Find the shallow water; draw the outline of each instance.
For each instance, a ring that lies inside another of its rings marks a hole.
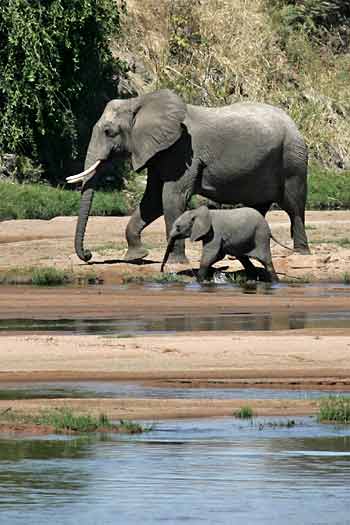
[[[251,423],[228,418],[158,422],[151,432],[138,436],[107,436],[100,440],[93,438],[76,439],[54,436],[47,438],[0,438],[0,523],[31,525],[58,524],[75,525],[81,521],[88,525],[178,523],[201,524],[344,525],[349,523],[350,470],[350,427],[320,425],[310,418],[293,418],[297,424],[291,428],[279,426],[286,418],[257,418]],[[300,313],[289,315],[254,314],[229,312],[224,315],[193,317],[170,316],[153,319],[123,319],[38,321],[24,320],[0,321],[0,331],[90,333],[118,336],[148,333],[169,333],[186,330],[256,330],[295,329],[307,327],[348,327],[350,319],[350,310],[333,313]],[[28,383],[1,383],[0,400],[36,397],[123,397],[243,399],[268,398],[311,399],[325,395],[325,391],[216,388],[171,388],[108,381]],[[276,295],[299,294],[306,297],[350,296],[350,287],[340,285],[259,287],[254,291],[223,285],[200,286],[192,283],[182,287],[184,294],[208,292],[226,294],[258,293]],[[171,294],[178,286],[148,285],[152,289]]]
[[[95,289],[96,294],[121,294],[130,293],[136,300],[138,291],[147,290],[150,295],[149,300],[152,301],[152,291],[157,296],[163,293],[171,298],[172,294],[182,292],[184,296],[211,293],[221,296],[264,295],[287,297],[349,297],[349,308],[335,311],[307,311],[277,312],[264,312],[248,311],[244,312],[232,310],[219,311],[213,315],[200,315],[195,307],[184,315],[180,314],[164,315],[160,311],[149,316],[122,315],[116,316],[106,314],[106,318],[93,317],[77,318],[73,315],[66,319],[62,319],[62,314],[55,319],[25,318],[25,313],[18,319],[0,319],[0,332],[13,333],[44,333],[112,335],[121,337],[150,334],[171,334],[177,332],[208,331],[258,331],[289,330],[327,328],[350,328],[350,285],[332,283],[292,285],[279,284],[271,286],[265,283],[258,283],[256,288],[246,290],[236,285],[220,284],[213,283],[201,285],[197,283],[181,284],[177,283],[165,284],[150,283],[142,285],[89,286],[89,302],[93,303],[93,296],[90,292]],[[54,288],[50,288],[50,294],[54,293]]]
[[[207,316],[192,316],[188,315],[159,316],[150,318],[130,319],[68,319],[46,320],[18,319],[0,320],[0,331],[9,332],[40,333],[44,332],[77,335],[85,335],[89,334],[127,336],[151,334],[169,334],[177,332],[206,331],[247,331],[294,330],[308,328],[348,328],[350,324],[350,310],[333,312],[304,312],[288,314],[268,313],[244,313],[230,312],[222,314]]]
[[[59,438],[42,439],[0,440],[0,514],[3,523],[37,525],[50,523],[71,525],[82,521],[86,524],[130,524],[151,523],[230,524],[234,523],[290,525],[311,524],[349,524],[350,468],[350,428],[316,424],[309,418],[296,418],[294,428],[270,427],[266,418],[260,418],[252,423],[227,418],[215,420],[160,422],[151,432],[138,436],[108,438],[102,441]],[[287,420],[272,418],[276,424]]]
[[[18,399],[53,398],[122,398],[201,399],[297,399],[317,399],[331,394],[335,390],[295,390],[260,388],[247,388],[217,387],[213,386],[201,387],[186,386],[186,380],[179,383],[180,388],[175,386],[158,386],[134,382],[114,381],[59,381],[55,382],[0,382],[0,398],[9,400]],[[350,396],[350,392],[337,390],[336,395]]]

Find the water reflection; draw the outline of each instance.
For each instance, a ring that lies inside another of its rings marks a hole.
[[[0,510],[3,523],[34,525],[51,523],[74,524],[81,520],[88,524],[124,524],[155,523],[165,521],[170,523],[213,524],[247,523],[252,524],[289,524],[312,523],[332,525],[348,523],[348,504],[350,492],[350,429],[317,425],[309,420],[298,418],[293,429],[278,427],[261,431],[258,424],[247,424],[229,419],[193,421],[178,421],[159,423],[150,434],[124,437],[102,442],[72,442],[52,441],[54,445],[41,453],[40,448],[45,446],[43,441],[0,441],[0,451],[6,444],[8,457],[2,455],[0,461]],[[11,455],[11,447],[16,447],[16,453]]]
[[[209,316],[202,316],[180,315],[136,318],[130,319],[117,318],[113,319],[74,319],[42,320],[20,319],[0,320],[0,331],[31,332],[54,332],[70,334],[122,335],[132,335],[149,333],[160,334],[177,332],[206,331],[252,331],[289,330],[308,328],[348,328],[350,324],[350,309],[345,311],[308,313],[304,312],[292,313],[244,313],[230,312]]]

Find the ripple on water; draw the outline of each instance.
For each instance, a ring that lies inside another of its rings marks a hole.
[[[26,525],[50,523],[72,524],[84,519],[84,523],[126,523],[131,524],[159,522],[221,524],[241,523],[258,524],[289,524],[312,523],[332,525],[347,523],[350,480],[350,429],[318,425],[309,418],[296,418],[296,426],[292,428],[279,427],[267,428],[267,418],[261,418],[253,424],[227,418],[215,420],[158,422],[152,432],[138,436],[126,436],[102,441],[61,439],[31,440],[0,440],[0,510],[3,523],[23,523],[24,516]],[[273,418],[280,423],[284,418]]]

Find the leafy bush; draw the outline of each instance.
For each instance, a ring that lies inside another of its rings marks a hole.
[[[55,182],[71,171],[74,165],[80,168],[92,125],[101,113],[107,100],[117,96],[118,80],[125,70],[125,65],[113,57],[109,45],[111,37],[118,38],[120,31],[120,10],[114,0],[8,0],[0,5],[0,151],[24,155],[44,165],[50,181]]]

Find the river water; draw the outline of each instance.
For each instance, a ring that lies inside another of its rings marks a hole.
[[[138,436],[108,437],[101,440],[83,438],[77,439],[55,437],[17,440],[2,438],[0,442],[0,511],[1,523],[35,525],[48,524],[146,524],[162,523],[177,524],[287,524],[344,525],[349,523],[350,497],[350,428],[320,425],[310,418],[295,418],[295,426],[288,428],[280,425],[287,420],[280,418],[258,418],[250,422],[227,418],[206,420],[158,422],[152,431]]]
[[[0,523],[12,525],[75,525],[80,522],[88,525],[176,524],[349,525],[350,518],[350,426],[321,425],[313,418],[293,418],[293,424],[285,418],[276,417],[264,418],[260,417],[247,422],[233,418],[161,421],[156,423],[151,431],[137,436],[92,436],[76,438],[62,436],[34,437],[18,437],[2,435],[0,439]],[[168,316],[153,318],[75,319],[0,319],[0,332],[53,332],[83,334],[95,333],[116,336],[147,333],[169,333],[186,330],[262,330],[312,328],[347,328],[350,321],[350,307],[346,310],[335,312],[298,312],[290,314],[229,312],[208,317]],[[108,381],[31,383],[1,383],[0,399],[87,397],[123,397],[243,399],[315,399],[326,393],[318,391],[283,391],[263,389],[207,388],[176,388]],[[331,285],[320,288],[304,286],[306,296],[350,296],[350,286]],[[287,292],[282,286],[261,292],[273,295]],[[183,293],[200,293],[205,289],[194,284],[195,289],[187,287]],[[213,293],[232,293],[231,289],[212,287]]]

